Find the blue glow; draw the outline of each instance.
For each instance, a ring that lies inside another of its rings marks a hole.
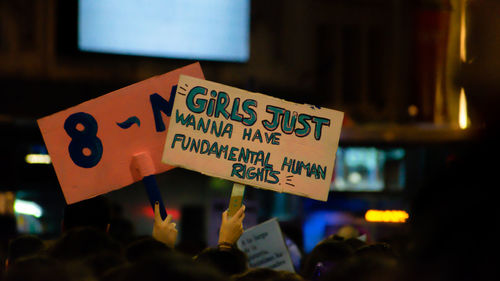
[[[305,221],[303,227],[304,246],[304,250],[307,254],[313,249],[315,245],[323,239],[324,234],[326,226],[326,222],[325,217],[327,214],[327,212],[315,212],[310,215]]]
[[[328,234],[326,231],[329,226],[341,226],[347,224],[352,224],[353,218],[350,214],[344,212],[338,211],[317,211],[311,213],[305,220],[303,227],[304,247],[304,251],[308,253],[321,241],[326,238]]]
[[[78,31],[78,47],[84,51],[160,57],[246,62],[249,56],[250,0],[212,0],[208,1],[198,0],[154,0],[144,1],[122,0],[80,0],[79,4]]]

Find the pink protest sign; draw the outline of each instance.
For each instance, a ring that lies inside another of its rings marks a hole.
[[[142,179],[141,171],[147,171],[156,175],[174,167],[162,163],[161,158],[179,77],[183,74],[201,78],[205,78],[198,62],[134,84],[38,120],[38,123],[67,203],[70,204],[124,187]],[[138,161],[138,156],[134,161],[134,155],[148,155],[148,161]],[[144,165],[149,167],[136,167],[138,163]]]

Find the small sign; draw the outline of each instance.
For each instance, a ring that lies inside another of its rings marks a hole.
[[[291,258],[286,245],[278,222],[276,218],[274,218],[246,230],[237,242],[237,247],[247,254],[250,269],[251,268],[270,268],[276,270],[284,270],[292,272],[295,272]]]

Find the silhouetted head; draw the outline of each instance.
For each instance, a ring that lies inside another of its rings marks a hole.
[[[129,262],[136,262],[142,259],[147,258],[153,256],[162,255],[168,252],[172,252],[172,249],[161,242],[157,240],[150,236],[146,236],[138,239],[136,241],[132,242],[126,247],[125,252],[126,257]]]
[[[354,256],[338,263],[333,267],[312,279],[314,281],[351,281],[356,280],[371,281],[394,281],[398,280],[400,267],[398,265],[396,259],[377,256]]]
[[[245,272],[247,269],[247,258],[245,253],[235,247],[232,247],[227,249],[211,248],[206,248],[196,256],[195,256],[194,260],[200,263],[206,264],[213,267],[217,268],[221,272],[228,276]]]
[[[346,239],[344,242],[348,245],[355,251],[360,248],[366,245],[366,242],[363,241],[357,238],[348,238],[350,239]]]
[[[213,268],[203,264],[194,262],[191,257],[171,251],[162,255],[158,255],[141,259],[136,262],[120,266],[109,271],[100,279],[103,281],[135,281],[139,280],[156,281],[172,280],[181,281],[227,281],[228,278]]]
[[[49,255],[57,259],[64,261],[87,258],[91,256],[99,254],[103,252],[121,253],[121,249],[119,244],[111,239],[108,234],[93,227],[80,227],[78,228],[73,228],[62,235],[49,250]]]
[[[9,242],[7,258],[9,266],[13,265],[18,259],[25,257],[29,257],[35,255],[40,254],[45,248],[44,242],[38,237],[33,235],[22,235],[13,239]]]
[[[108,201],[105,197],[99,196],[93,198],[81,201],[73,204],[67,205],[64,210],[64,215],[62,225],[63,231],[67,231],[77,227],[93,227],[103,231],[107,231],[110,221],[110,206]]]
[[[327,263],[329,267],[336,263],[342,262],[347,259],[353,255],[354,251],[351,247],[343,241],[326,240],[322,242],[315,246],[313,250],[307,255],[303,264],[302,269],[301,275],[305,278],[310,280],[313,276],[315,271],[317,270],[317,266],[321,264],[326,265]]]
[[[354,227],[350,225],[344,225],[337,231],[337,235],[344,238],[345,239],[353,238],[357,238],[359,235],[359,231]]]
[[[21,258],[18,260],[11,266],[8,269],[5,276],[5,281],[51,281],[55,280],[62,281],[69,281],[70,279],[67,271],[62,263],[52,258],[44,256],[33,256],[35,257]]]
[[[385,258],[396,258],[396,254],[393,249],[389,244],[381,242],[380,242],[372,244],[363,246],[356,250],[355,254],[358,256],[365,257],[371,257],[378,258],[376,257]]]
[[[298,274],[281,270],[275,270],[268,268],[252,268],[243,273],[232,276],[231,279],[234,281],[304,281],[304,279]]]

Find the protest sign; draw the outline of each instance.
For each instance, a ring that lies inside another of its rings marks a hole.
[[[161,163],[161,156],[168,126],[169,118],[175,98],[177,83],[180,73],[201,78],[205,77],[198,62],[161,75],[156,76],[115,91],[46,117],[39,119],[38,123],[67,203],[70,204],[124,187],[142,179],[141,170],[157,174],[174,167]],[[134,155],[148,156],[137,159],[148,159],[143,163],[148,167],[135,167]]]
[[[194,170],[211,176],[223,178],[246,185],[304,196],[323,201],[327,200],[343,118],[343,112],[304,104],[297,104],[261,94],[254,93],[217,83],[181,75],[165,145],[162,161],[168,164]]]
[[[276,270],[284,270],[292,272],[295,272],[292,261],[283,237],[280,227],[276,218],[274,218],[246,230],[241,236],[237,243],[239,249],[246,253],[250,269],[251,268],[270,268]]]

